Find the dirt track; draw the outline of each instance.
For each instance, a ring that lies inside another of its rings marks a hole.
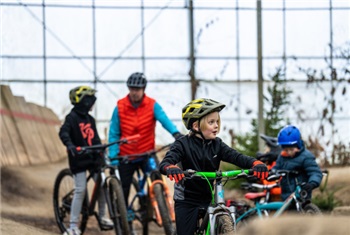
[[[55,222],[52,206],[52,194],[54,181],[57,174],[61,169],[67,166],[67,162],[64,161],[53,164],[28,167],[13,167],[1,168],[1,234],[11,235],[24,234],[29,235],[34,234],[38,235],[45,234],[60,234],[59,230]],[[342,187],[336,194],[336,197],[340,199],[344,205],[350,206],[350,168],[343,168],[339,169],[331,169],[329,184],[333,187]],[[109,235],[113,232],[100,232],[96,227],[94,223],[95,219],[91,218],[87,232],[85,234],[100,234]],[[151,225],[151,234],[163,234],[163,230],[155,225]]]
[[[28,167],[21,168],[17,167],[13,167],[1,168],[1,228],[1,234],[12,235],[24,234],[28,235],[33,234],[49,234],[42,231],[49,231],[53,234],[61,234],[55,222],[52,201],[52,195],[54,182],[55,178],[59,171],[67,166],[67,162],[63,161],[53,164]],[[111,235],[115,233],[108,231],[101,232],[97,227],[95,218],[91,217],[88,223],[88,228],[84,234],[88,235],[97,234]],[[154,224],[150,224],[150,235],[155,234],[162,234],[163,230]],[[33,227],[41,229],[37,232]],[[19,226],[23,224],[28,226]],[[17,223],[13,226],[14,221]]]

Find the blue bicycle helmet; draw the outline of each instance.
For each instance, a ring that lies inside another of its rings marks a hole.
[[[282,128],[278,134],[278,143],[279,145],[288,147],[289,146],[296,146],[299,148],[301,148],[302,144],[301,136],[300,132],[298,128],[292,125],[288,125],[283,128]]]

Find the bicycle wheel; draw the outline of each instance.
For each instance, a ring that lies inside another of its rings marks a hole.
[[[126,208],[121,182],[119,181],[115,178],[111,178],[109,181],[109,193],[111,204],[111,208],[113,212],[114,217],[112,218],[116,235],[120,234],[121,233],[126,235],[130,234],[130,230],[128,222],[127,213],[127,206]]]
[[[134,225],[132,229],[141,227],[142,231],[142,235],[148,235],[148,223],[150,219],[148,218],[150,218],[148,210],[148,205],[150,205],[150,203],[147,196],[145,195],[141,195],[140,193],[141,191],[140,187],[136,178],[133,178],[132,182],[133,192],[134,190],[136,194],[139,194],[135,196],[135,199],[129,207],[128,209],[132,211],[134,218],[133,218],[136,224]]]
[[[244,214],[240,215],[238,215],[236,222],[236,227],[237,231],[241,230],[242,229],[247,226],[248,226],[249,223],[253,220],[257,218],[258,216],[255,210],[253,211],[249,212],[251,213],[246,214],[242,217],[240,217]]]
[[[171,235],[175,233],[175,230],[172,223],[167,205],[165,197],[163,188],[161,184],[155,184],[153,190],[154,188],[154,192],[156,200],[158,204],[159,211],[161,216],[164,230],[166,235]]]
[[[228,214],[222,214],[217,216],[215,226],[215,234],[220,235],[224,235],[234,234],[234,225],[230,215]]]
[[[59,172],[56,178],[54,186],[53,200],[53,204],[55,216],[56,221],[59,228],[62,233],[68,229],[70,225],[70,211],[74,193],[74,180],[71,171],[68,169],[64,169]],[[88,218],[87,207],[86,208],[87,202],[87,197],[85,197],[83,204],[83,208],[81,214],[79,227],[82,233],[85,231]]]
[[[314,204],[313,203],[309,203],[303,206],[303,213],[311,215],[321,215],[322,213],[320,209]]]

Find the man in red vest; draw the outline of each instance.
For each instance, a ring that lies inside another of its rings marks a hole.
[[[133,154],[143,153],[155,149],[155,133],[156,121],[159,121],[166,130],[176,139],[182,136],[176,127],[167,116],[160,105],[156,101],[145,94],[145,90],[147,83],[147,79],[143,73],[136,72],[130,75],[127,81],[127,85],[130,93],[125,97],[117,101],[117,105],[114,110],[110,125],[108,142],[113,142],[125,137],[131,136],[136,134],[140,134],[140,139],[135,143],[125,144],[120,146],[116,145],[112,145],[109,149],[109,157],[123,156]],[[119,165],[119,171],[121,178],[125,199],[127,202],[133,175],[136,169],[147,163],[143,158],[139,161],[135,161],[126,163],[115,161],[110,162],[113,165]]]

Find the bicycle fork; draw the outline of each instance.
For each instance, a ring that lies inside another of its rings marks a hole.
[[[149,187],[149,192],[151,204],[154,209],[157,225],[158,223],[161,227],[162,225],[162,219],[159,210],[158,204],[156,200],[154,191],[154,187],[156,184],[160,184],[164,190],[166,202],[170,215],[171,220],[174,222],[175,220],[175,215],[172,197],[171,196],[169,188],[166,183],[164,177],[162,177],[162,180],[158,179],[153,181],[152,182],[150,178],[147,179]]]
[[[215,188],[215,201],[218,205],[215,207],[209,206],[208,208],[209,218],[210,234],[215,234],[215,225],[214,227],[217,218],[216,217],[220,215],[226,214],[229,215],[233,223],[234,231],[236,231],[236,208],[233,206],[227,207],[225,206],[224,193],[224,189],[222,183],[221,185],[221,180],[219,180],[216,185]]]

